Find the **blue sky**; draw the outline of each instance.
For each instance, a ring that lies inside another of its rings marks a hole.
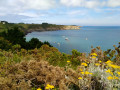
[[[0,20],[6,20],[10,22],[14,22],[17,23],[21,22],[28,23],[39,23],[46,22],[54,24],[74,25],[89,26],[120,26],[120,0],[0,0]]]

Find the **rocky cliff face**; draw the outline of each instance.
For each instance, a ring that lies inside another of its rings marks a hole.
[[[80,29],[80,26],[63,26],[63,29],[67,30],[71,29],[69,30],[76,29]]]
[[[44,28],[40,26],[40,27],[28,29],[27,32],[28,33],[35,31],[49,31],[62,30],[75,30],[80,29],[80,26],[66,25],[55,25],[57,26],[53,26]]]

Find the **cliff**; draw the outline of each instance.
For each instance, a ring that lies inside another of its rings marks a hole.
[[[51,25],[44,27],[40,25],[41,26],[39,26],[32,28],[27,29],[27,33],[29,33],[35,31],[49,31],[62,30],[75,30],[80,29],[80,26],[68,25]]]
[[[25,33],[25,34],[35,31],[49,31],[62,30],[75,30],[80,29],[80,26],[70,25],[62,25],[50,24],[46,23],[38,24],[30,24],[18,23],[20,24],[14,23],[8,23],[4,24],[0,23],[0,32],[2,32],[3,31],[17,26],[18,28],[19,26],[19,29],[24,31]]]

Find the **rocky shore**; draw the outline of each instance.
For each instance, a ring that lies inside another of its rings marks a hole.
[[[76,30],[80,29],[80,26],[70,25],[55,25],[57,26],[48,27],[44,28],[40,26],[40,27],[33,28],[29,28],[26,32],[26,33],[30,33],[36,31],[40,31],[38,32],[45,31],[50,31],[63,30]]]

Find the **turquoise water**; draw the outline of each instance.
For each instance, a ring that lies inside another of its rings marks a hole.
[[[114,49],[113,45],[117,45],[118,47],[118,42],[120,42],[120,27],[114,26],[83,26],[85,27],[81,27],[80,30],[61,30],[55,31],[39,32],[34,32],[30,33],[27,35],[26,36],[26,40],[29,41],[32,37],[37,38],[42,41],[49,41],[54,47],[58,48],[60,52],[68,53],[70,54],[73,48],[74,49],[75,49],[81,52],[84,52],[89,53],[91,49],[91,46],[95,47],[100,46],[102,50],[113,49]],[[65,38],[68,38],[68,40],[65,40]]]

